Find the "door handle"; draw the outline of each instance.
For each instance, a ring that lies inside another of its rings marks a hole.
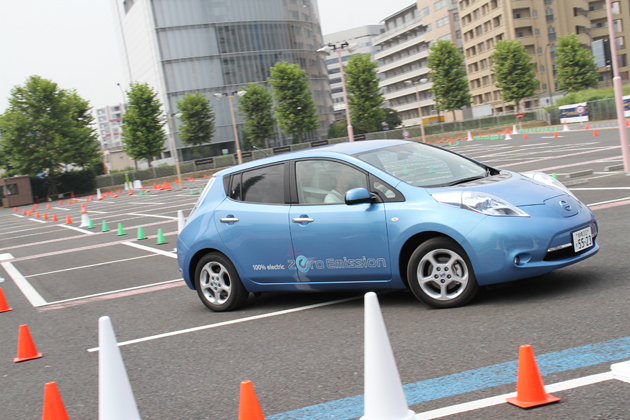
[[[314,219],[306,217],[301,217],[297,218],[294,218],[292,219],[294,223],[310,223],[314,221]]]
[[[232,217],[228,217],[226,218],[222,218],[219,220],[223,223],[232,223],[237,222],[240,220],[237,218]]]

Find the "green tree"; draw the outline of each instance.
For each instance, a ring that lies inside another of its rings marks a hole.
[[[146,83],[133,82],[127,92],[128,102],[127,113],[123,116],[122,137],[124,143],[123,150],[132,158],[136,160],[147,159],[149,167],[155,156],[166,150],[164,144],[166,137],[163,127],[166,123],[161,110],[161,104],[157,97],[157,92]]]
[[[533,69],[534,65],[531,62],[531,58],[523,46],[519,41],[512,40],[512,41],[503,40],[496,43],[495,50],[490,57],[493,64],[492,70],[495,75],[495,84],[502,92],[503,100],[508,102],[515,101],[517,112],[520,108],[520,101],[524,98],[534,95],[540,82],[536,79],[536,75]]]
[[[452,41],[445,40],[439,40],[431,45],[427,65],[431,70],[428,75],[433,84],[431,90],[435,95],[435,105],[440,111],[453,111],[453,119],[455,120],[455,110],[460,109],[465,106],[470,106],[471,100],[466,73],[464,66],[464,56]]]
[[[239,107],[240,115],[243,116],[245,121],[244,130],[248,138],[249,144],[258,147],[264,147],[264,140],[274,137],[274,126],[275,122],[272,109],[273,105],[273,99],[268,89],[261,85],[255,83],[251,83],[243,90],[247,93],[239,99]]]
[[[559,90],[569,92],[576,92],[597,86],[597,67],[595,63],[594,58],[590,50],[583,47],[576,34],[569,34],[558,39],[557,50],[556,67],[557,73],[555,79],[559,86]]]
[[[330,139],[344,137],[347,135],[347,129],[345,135],[343,130],[339,127],[338,122],[337,120],[336,122],[334,122],[329,125],[327,137]]]
[[[206,96],[198,92],[194,94],[189,93],[176,103],[181,114],[178,119],[183,123],[180,127],[179,136],[183,144],[192,147],[193,151],[203,157],[206,156],[212,147],[209,143],[211,142],[215,131],[215,116],[212,105]]]
[[[390,108],[384,108],[383,110],[385,114],[385,122],[387,122],[390,130],[399,127],[402,123],[402,119],[399,112],[394,109]]]
[[[268,81],[272,87],[275,101],[274,110],[280,127],[283,133],[293,135],[294,139],[293,143],[302,143],[302,134],[314,131],[320,126],[316,106],[309,89],[307,73],[297,65],[284,62],[279,62],[271,68],[271,76]]]
[[[13,174],[35,175],[41,172],[46,172],[53,192],[64,166],[71,165],[85,167],[97,157],[98,151],[94,129],[90,126],[92,118],[88,101],[83,100],[74,90],[62,90],[56,83],[38,76],[30,76],[23,86],[15,86],[11,91],[8,108],[0,118],[0,126],[2,130],[2,147],[6,156],[5,168],[10,166]]]
[[[353,126],[361,128],[363,132],[367,133],[375,131],[380,131],[385,117],[383,109],[381,108],[384,98],[379,87],[379,80],[377,76],[376,70],[378,66],[378,62],[371,62],[371,54],[355,54],[350,59],[344,69],[346,77],[346,86],[348,94],[348,102]]]

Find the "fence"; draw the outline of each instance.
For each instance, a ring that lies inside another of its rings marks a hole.
[[[425,136],[438,134],[487,128],[515,124],[517,121],[514,113],[510,113],[462,121],[425,125]],[[269,156],[323,145],[340,143],[348,141],[346,137],[290,145],[261,150],[242,152],[242,162],[248,162]],[[180,172],[183,174],[210,170],[232,166],[237,164],[237,158],[235,154],[226,155],[200,159],[180,164]],[[402,130],[408,130],[411,138],[421,137],[421,126],[416,126],[365,134],[355,135],[355,140],[403,139]],[[176,175],[175,166],[162,165],[144,170],[127,172],[130,181],[138,180],[142,181],[167,177]],[[97,188],[105,188],[125,184],[125,172],[97,176]],[[544,110],[540,109],[524,112],[523,122],[544,120],[549,124],[549,114]]]

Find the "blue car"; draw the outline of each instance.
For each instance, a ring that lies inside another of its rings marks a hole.
[[[222,170],[211,177],[178,238],[177,247],[179,269],[188,286],[197,292],[202,302],[212,311],[230,311],[242,305],[250,293],[292,291],[410,289],[419,300],[434,308],[449,308],[466,304],[482,286],[541,275],[586,259],[599,252],[597,223],[592,212],[558,181],[542,172],[518,173],[494,168],[462,155],[434,146],[399,140],[383,140],[336,144],[267,158]]]

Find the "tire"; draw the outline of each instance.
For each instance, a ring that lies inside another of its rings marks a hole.
[[[443,237],[429,239],[417,247],[408,262],[407,273],[408,282],[412,292],[422,302],[436,309],[459,307],[464,305],[474,297],[478,290],[478,286],[471,263],[464,250],[453,240]]]
[[[222,254],[214,252],[205,255],[198,263],[195,272],[195,287],[200,298],[206,307],[215,312],[221,312],[235,310],[244,304],[249,294],[243,285],[235,268],[229,259]]]

